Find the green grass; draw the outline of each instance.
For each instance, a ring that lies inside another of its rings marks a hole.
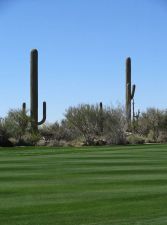
[[[0,149],[0,225],[167,225],[167,145],[144,145],[142,146],[122,146],[98,148],[93,147],[89,148],[23,148]]]

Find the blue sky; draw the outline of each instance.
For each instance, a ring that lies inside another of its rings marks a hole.
[[[132,59],[132,75],[133,83],[137,84],[136,98],[136,108],[143,110],[148,107],[167,108],[167,34],[167,4],[166,0],[64,0],[0,0],[0,27],[1,31],[0,40],[0,76],[1,80],[0,95],[0,116],[4,116],[10,108],[20,108],[24,100],[29,107],[29,56],[31,48],[37,48],[39,52],[39,110],[41,115],[43,99],[47,101],[47,121],[55,121],[63,118],[63,114],[69,106],[81,103],[97,103],[101,101],[107,105],[120,103],[124,105],[125,93],[125,60],[129,55]]]

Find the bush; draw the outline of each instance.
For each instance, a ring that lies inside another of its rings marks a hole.
[[[14,146],[12,142],[7,138],[3,136],[0,135],[0,146],[3,147],[13,147]]]
[[[103,134],[107,144],[125,144],[126,142],[126,138],[125,134],[126,128],[126,121],[124,111],[122,107],[113,108],[109,107],[105,109],[104,114],[104,130]]]
[[[45,124],[39,128],[39,133],[33,133],[31,126],[31,119],[21,110],[10,110],[7,116],[2,120],[0,120],[0,146],[5,146],[18,145],[37,145],[64,146],[75,145],[79,146],[84,145],[94,145],[117,144],[126,144],[127,142],[131,144],[143,144],[144,142],[155,143],[163,143],[167,142],[167,110],[159,110],[154,108],[150,108],[143,112],[139,118],[133,121],[132,128],[134,134],[127,135],[127,126],[125,113],[123,108],[119,106],[114,108],[112,107],[101,107],[98,105],[81,104],[76,107],[71,107],[65,111],[65,119],[59,122],[56,122],[52,124]]]
[[[7,132],[9,136],[10,137],[15,139],[18,143],[18,144],[24,142],[24,138],[30,131],[30,118],[21,110],[10,110],[8,113],[7,117],[5,117],[4,121]]]
[[[115,144],[121,144],[125,143],[125,128],[126,122],[123,109],[121,107],[113,108],[110,107],[101,109],[98,105],[93,105],[83,104],[76,107],[70,107],[66,112],[65,116],[68,123],[72,127],[78,130],[79,133],[82,134],[85,140],[83,145],[94,145]]]
[[[13,145],[11,141],[9,140],[10,136],[10,135],[7,128],[6,123],[4,119],[1,119],[0,122],[0,146],[3,147],[12,147]]]
[[[67,122],[66,120],[62,120],[60,123],[56,122],[53,124],[45,124],[41,127],[39,131],[41,136],[45,140],[46,144],[52,143],[54,142],[58,144],[58,142],[69,142],[75,139],[80,135],[78,131],[73,127],[70,127]]]
[[[150,108],[145,111],[147,112],[143,112],[140,117],[137,124],[136,128],[136,133],[137,133],[142,136],[144,136],[146,137],[148,142],[154,142],[154,143],[158,142],[158,138],[161,132],[162,132],[167,129],[167,111],[165,110],[161,110],[154,108]]]
[[[144,144],[145,143],[145,139],[142,137],[138,135],[136,135],[132,134],[128,136],[126,140],[127,140],[127,144]]]
[[[98,105],[94,105],[82,104],[77,107],[71,107],[67,110],[65,115],[67,122],[71,128],[76,129],[77,129],[78,133],[82,135],[85,139],[85,145],[94,145],[95,140],[100,136],[102,128],[101,127],[102,115],[100,109]]]
[[[157,139],[157,137],[155,141],[155,138],[154,131],[150,130],[146,138],[146,142],[149,143],[156,143]]]
[[[39,141],[40,141],[41,137],[39,133],[36,133],[30,132],[26,134],[23,138],[24,139],[21,139],[19,143],[17,144],[19,145],[21,145],[24,146],[22,145],[27,146],[36,146]]]
[[[165,131],[161,131],[160,133],[159,131],[159,135],[157,141],[157,142],[162,143],[167,143],[167,132]]]
[[[50,140],[47,144],[48,147],[65,147],[70,146],[69,142],[67,142],[64,140],[56,141],[58,140]]]

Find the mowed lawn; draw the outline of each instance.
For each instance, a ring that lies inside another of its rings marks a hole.
[[[0,225],[167,225],[167,145],[144,145],[142,146],[91,147],[89,148],[14,148],[8,149],[0,148]]]

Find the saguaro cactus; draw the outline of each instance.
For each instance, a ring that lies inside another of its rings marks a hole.
[[[30,54],[30,109],[31,125],[34,132],[37,132],[38,130],[38,125],[42,125],[45,122],[46,118],[46,102],[43,102],[43,118],[39,123],[38,120],[38,51],[35,49],[33,49]],[[23,107],[23,112],[27,113],[26,112],[26,103],[23,103],[22,109]]]
[[[129,56],[126,60],[126,116],[128,124],[129,127],[131,124],[131,101],[133,100],[135,92],[136,86],[136,85],[131,86],[131,59]]]
[[[26,113],[26,105],[25,101],[22,105],[22,110],[25,115]]]
[[[30,61],[30,111],[32,122],[32,127],[34,130],[35,132],[38,128],[38,125],[40,125],[44,123],[46,119],[46,102],[43,102],[43,118],[39,123],[38,120],[38,51],[35,49],[34,48],[31,52]]]
[[[104,129],[103,126],[103,104],[104,103],[100,102],[100,131],[102,134]]]

